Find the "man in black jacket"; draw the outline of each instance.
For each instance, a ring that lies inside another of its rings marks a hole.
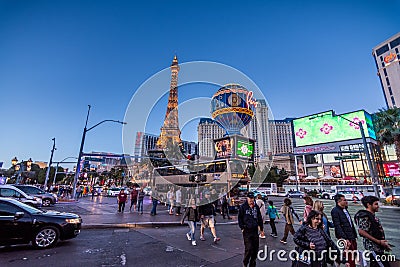
[[[342,239],[346,241],[346,249],[349,250],[345,254],[346,259],[350,267],[355,267],[355,257],[357,254],[357,244],[356,240],[357,238],[357,234],[355,229],[354,224],[349,213],[347,209],[348,203],[343,194],[337,194],[334,198],[336,205],[331,212],[332,220],[334,225],[335,231],[335,235],[338,240]]]
[[[385,250],[390,251],[390,246],[388,242],[385,237],[385,233],[378,217],[375,216],[375,213],[379,211],[379,198],[372,196],[366,196],[361,199],[362,203],[366,209],[358,211],[355,216],[355,221],[359,228],[358,230],[359,234],[363,237],[363,242],[364,248],[370,252],[370,267],[386,267],[390,266],[389,262],[385,261],[385,257],[383,257]]]
[[[261,214],[259,207],[255,204],[254,193],[249,192],[247,196],[247,201],[239,207],[238,222],[239,226],[242,230],[245,248],[245,252],[243,262],[244,266],[248,266],[250,261],[250,267],[256,266],[256,261],[259,248],[259,239],[258,228],[260,228],[261,235],[264,235],[263,226],[263,222]]]

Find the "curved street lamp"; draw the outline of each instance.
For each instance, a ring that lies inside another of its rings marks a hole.
[[[68,163],[64,161],[68,159],[77,159],[77,157],[67,157],[62,160],[58,162],[57,163],[54,176],[52,185],[54,186],[55,185],[56,177],[58,173],[58,170],[59,164],[64,162],[66,163]],[[75,163],[73,162],[67,162],[70,163]]]
[[[76,189],[77,181],[79,176],[80,170],[80,163],[83,152],[84,143],[85,141],[86,133],[91,130],[103,123],[106,122],[113,122],[121,124],[126,124],[126,122],[123,122],[115,120],[104,120],[100,122],[89,128],[87,128],[87,125],[90,111],[91,105],[88,105],[87,117],[86,118],[85,126],[83,130],[82,138],[79,152],[78,157],[77,165],[76,168],[76,172],[74,178],[72,193],[73,198],[75,198],[76,194]]]

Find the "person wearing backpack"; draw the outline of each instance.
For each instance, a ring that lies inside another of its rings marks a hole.
[[[300,223],[301,221],[298,216],[295,212],[293,208],[294,207],[291,207],[292,202],[289,198],[285,198],[284,200],[284,204],[281,209],[281,213],[282,212],[286,222],[284,231],[284,235],[280,242],[284,244],[287,244],[287,239],[289,232],[293,235],[295,234],[295,231],[293,226],[294,222],[293,214],[297,218]]]
[[[269,217],[269,220],[271,228],[272,231],[270,235],[275,238],[277,238],[277,232],[275,224],[275,219],[278,218],[279,220],[279,214],[276,207],[273,205],[273,201],[269,200],[271,201],[268,201],[269,205],[267,209],[266,213]]]

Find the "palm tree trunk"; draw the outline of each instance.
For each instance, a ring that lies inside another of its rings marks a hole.
[[[400,163],[400,138],[398,137],[396,138],[395,138],[394,142],[396,155],[398,163],[399,161]]]

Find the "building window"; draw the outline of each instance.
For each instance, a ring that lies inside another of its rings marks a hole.
[[[388,77],[386,77],[386,82],[388,86],[390,86],[390,82]]]
[[[398,55],[399,51],[398,48],[395,48],[395,51]]]
[[[384,71],[384,75],[387,76],[387,72],[385,67],[383,70]]]
[[[383,62],[383,58],[384,57],[380,56],[380,61]]]
[[[385,63],[383,61],[381,64],[383,68],[385,67]]]
[[[383,46],[376,50],[377,57],[378,56],[379,56],[388,51],[389,49],[388,45],[387,44]]]
[[[393,96],[391,96],[392,105],[395,106],[396,106],[395,101]]]
[[[389,94],[392,96],[393,95],[391,87],[388,87]]]
[[[390,47],[393,48],[400,45],[400,37],[399,37],[394,40],[390,42]]]

